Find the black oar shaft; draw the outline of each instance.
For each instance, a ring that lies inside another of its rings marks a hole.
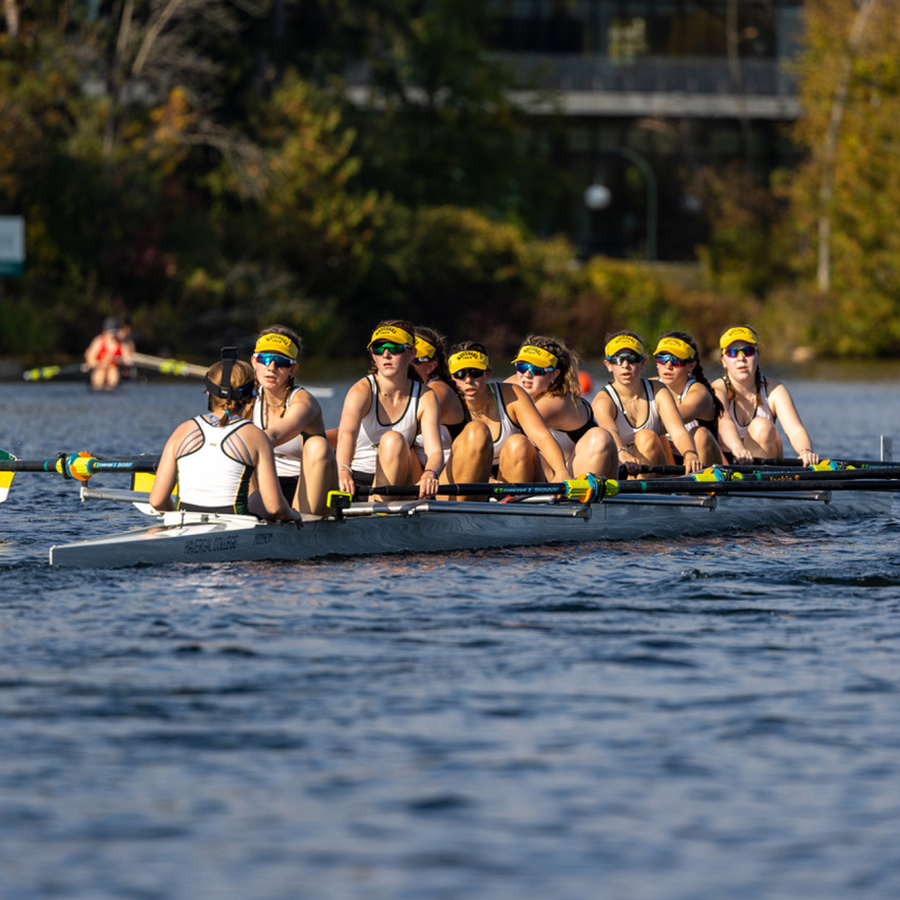
[[[900,480],[833,480],[821,479],[797,481],[792,479],[785,481],[748,480],[715,482],[697,482],[686,480],[627,481],[619,484],[619,494],[704,494],[772,492],[851,490],[863,491],[900,492]]]

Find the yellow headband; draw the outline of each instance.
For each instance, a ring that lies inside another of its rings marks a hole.
[[[671,336],[661,338],[654,352],[654,356],[663,353],[668,353],[674,355],[680,359],[688,361],[695,359],[695,354],[693,348],[683,340]]]
[[[754,345],[758,345],[759,339],[757,333],[753,329],[748,326],[738,326],[727,329],[720,337],[720,349],[724,350],[733,342],[741,340]]]
[[[437,349],[430,343],[416,335],[415,340],[416,359],[422,359],[433,360],[437,353]]]
[[[378,341],[390,341],[406,345],[412,348],[415,344],[415,339],[405,330],[395,326],[388,325],[377,328],[373,333],[367,348],[371,348],[374,343]]]
[[[299,348],[295,342],[290,338],[284,335],[277,333],[268,333],[261,336],[257,341],[254,350],[254,354],[262,352],[275,352],[286,356],[295,361],[299,358],[300,353]]]
[[[448,361],[449,371],[453,374],[465,368],[474,368],[482,370],[486,370],[490,368],[488,356],[476,350],[464,350],[451,356]]]
[[[516,357],[512,362],[525,362],[530,363],[542,368],[557,368],[558,357],[547,350],[533,345],[526,345],[521,347]]]
[[[632,335],[624,334],[613,338],[606,344],[605,351],[606,358],[609,358],[624,350],[631,350],[642,357],[646,355],[644,347],[640,340]]]

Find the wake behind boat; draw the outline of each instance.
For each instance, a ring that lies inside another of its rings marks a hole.
[[[891,494],[865,491],[792,491],[730,495],[618,497],[595,504],[571,502],[547,503],[461,502],[438,500],[354,504],[339,516],[307,521],[302,529],[291,523],[264,522],[254,517],[191,512],[163,513],[158,524],[50,548],[51,566],[114,568],[182,562],[295,561],[334,556],[353,556],[416,552],[435,552],[606,540],[662,539],[784,527],[817,520],[884,514],[890,511]]]

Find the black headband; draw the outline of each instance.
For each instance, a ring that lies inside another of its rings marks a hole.
[[[254,387],[252,380],[240,387],[231,387],[231,377],[234,365],[238,358],[238,351],[236,347],[223,347],[221,353],[222,367],[220,380],[218,384],[210,379],[207,375],[205,380],[208,394],[212,397],[228,401],[228,400],[245,401],[251,397]]]

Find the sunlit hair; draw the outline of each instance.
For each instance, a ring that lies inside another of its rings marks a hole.
[[[254,344],[267,334],[278,334],[286,337],[295,343],[298,349],[298,360],[302,353],[302,339],[294,330],[287,326],[275,324],[260,331],[257,335]],[[286,380],[282,393],[279,417],[283,417],[288,406],[288,402],[295,385],[294,373],[291,373]],[[264,390],[257,379],[257,395],[245,410],[245,414],[248,418],[252,418],[253,410],[257,401],[264,399]],[[263,411],[267,412],[268,406]]]
[[[694,357],[693,361],[695,365],[690,377],[697,381],[706,387],[713,399],[717,418],[724,411],[724,407],[718,397],[713,390],[703,369],[699,349],[693,337],[687,333],[679,331],[670,331],[660,335],[660,339],[670,337],[679,339],[689,345],[694,350]]]
[[[437,364],[430,377],[452,384],[453,380],[450,375],[447,363],[446,337],[431,327],[425,326],[414,326],[414,336],[422,338],[435,348],[435,353],[433,360]]]
[[[218,425],[224,427],[232,415],[239,416],[243,410],[247,400],[226,399],[209,395],[209,411],[217,412],[223,409],[225,413],[220,419]],[[249,363],[241,360],[235,360],[231,371],[230,388],[240,388],[253,383],[254,379],[254,372]],[[221,384],[223,361],[218,361],[211,366],[207,373],[207,378],[215,384]]]
[[[549,396],[557,396],[562,397],[571,393],[574,400],[580,393],[578,373],[579,356],[566,345],[561,339],[538,335],[528,335],[521,346],[532,345],[545,350],[557,357],[556,367],[558,371],[554,381],[544,393]]]
[[[392,319],[380,321],[372,331],[377,331],[379,328],[388,326],[401,329],[407,332],[409,335],[414,336],[415,332],[414,326],[406,320]],[[422,379],[412,362],[408,364],[407,376],[414,381],[422,383]],[[369,374],[376,374],[378,370],[373,358],[372,364],[369,369]]]
[[[443,334],[428,326],[415,326],[414,335],[421,338],[431,344],[435,349],[434,360],[438,363],[429,378],[437,379],[449,385],[465,407],[464,398],[459,389],[456,380],[451,377],[448,366],[447,339]]]

